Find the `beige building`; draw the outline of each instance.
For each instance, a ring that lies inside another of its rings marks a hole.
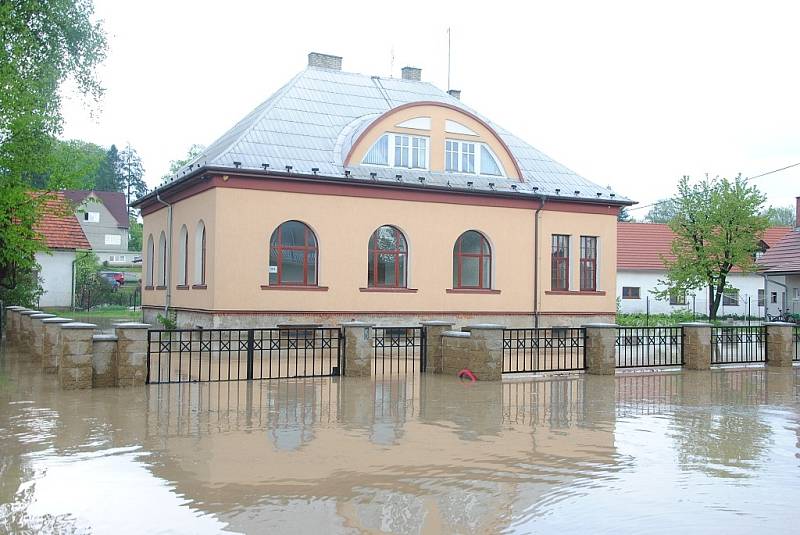
[[[633,203],[575,174],[463,104],[457,91],[445,92],[421,80],[419,69],[404,68],[402,79],[388,79],[341,72],[341,58],[311,53],[308,67],[242,120],[170,180],[134,204],[144,215],[144,306],[148,320],[167,309],[176,312],[179,326],[272,326],[283,323],[335,323],[356,318],[386,325],[412,325],[423,319],[452,319],[458,323],[493,322],[516,326],[544,326],[612,320],[615,314],[616,218],[620,207]]]

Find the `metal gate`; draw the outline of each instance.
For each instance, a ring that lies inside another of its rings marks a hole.
[[[147,359],[147,383],[157,383],[208,382],[284,378],[336,376],[340,374],[344,343],[340,328],[309,328],[215,329],[148,330]]]
[[[373,373],[377,375],[413,373],[419,371],[426,371],[426,343],[424,327],[404,327],[373,327]]]

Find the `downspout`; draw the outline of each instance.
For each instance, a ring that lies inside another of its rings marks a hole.
[[[173,229],[173,205],[165,201],[160,197],[160,193],[156,192],[156,201],[168,207],[168,239],[166,260],[164,268],[165,272],[166,292],[165,296],[164,317],[169,318],[169,308],[171,304],[171,289],[172,251]]]
[[[534,219],[535,217],[534,234],[534,300],[533,304],[534,320],[534,328],[539,328],[539,290],[538,286],[539,260],[539,217],[540,211],[544,208],[545,200],[545,196],[540,196],[540,207],[536,209]]]

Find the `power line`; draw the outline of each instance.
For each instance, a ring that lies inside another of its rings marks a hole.
[[[795,167],[800,166],[800,162],[798,162],[781,168],[762,173],[761,174],[745,178],[745,180],[753,180],[759,178],[782,171]],[[628,207],[628,211],[638,210],[655,206],[671,201],[673,199],[664,199],[650,204],[632,207]]]

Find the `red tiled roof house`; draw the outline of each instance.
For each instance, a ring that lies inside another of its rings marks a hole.
[[[800,197],[796,197],[796,222],[794,230],[788,233],[766,252],[759,262],[762,267],[762,272],[771,285],[778,286],[778,297],[772,305],[776,310],[770,310],[770,314],[786,311],[793,314],[800,314]]]

